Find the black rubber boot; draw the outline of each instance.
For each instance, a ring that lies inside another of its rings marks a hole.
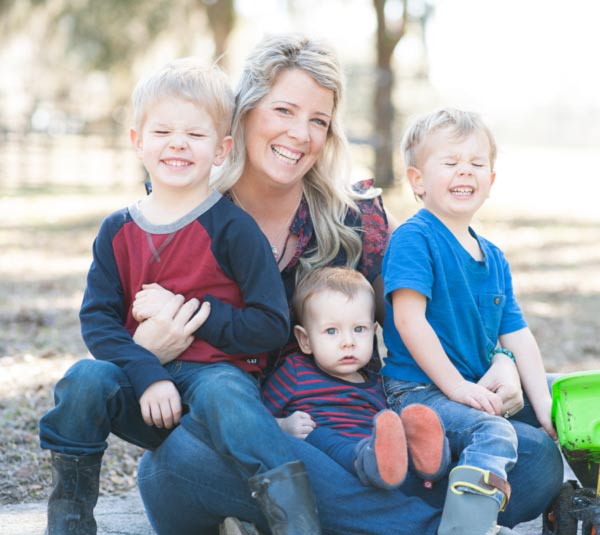
[[[97,531],[96,522],[93,515],[93,510],[97,502],[99,490],[99,479],[102,457],[103,453],[86,456],[72,456],[51,452],[52,480],[52,491],[48,503],[48,518],[47,535],[96,535]]]
[[[320,535],[321,533],[315,499],[304,464],[300,461],[288,463],[264,473],[256,475],[249,479],[249,486],[252,491],[252,495],[258,502],[260,507],[268,522],[272,535]]]

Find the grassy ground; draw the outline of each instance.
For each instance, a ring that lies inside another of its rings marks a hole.
[[[90,258],[91,243],[103,215],[130,202],[141,194],[141,187],[125,186],[117,192],[99,189],[85,190],[72,186],[59,188],[22,191],[0,198],[0,210],[3,215],[0,229],[0,393],[0,504],[15,503],[47,497],[50,477],[48,454],[38,449],[37,428],[38,418],[52,406],[52,386],[72,362],[87,355],[80,338],[77,315]],[[600,351],[596,343],[600,325],[600,227],[599,220],[566,211],[551,217],[530,208],[507,210],[510,203],[498,202],[485,211],[475,226],[481,233],[504,248],[513,269],[515,287],[531,326],[538,339],[549,372],[600,368]],[[114,439],[105,458],[101,485],[103,493],[120,493],[134,486],[139,449]],[[401,220],[417,208],[410,198],[396,191],[386,195],[387,208]]]

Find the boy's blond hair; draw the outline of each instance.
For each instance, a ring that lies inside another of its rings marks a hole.
[[[316,294],[326,291],[331,291],[338,292],[344,295],[349,299],[355,297],[359,291],[366,291],[372,295],[374,305],[375,301],[374,291],[371,285],[361,273],[353,269],[345,267],[326,267],[316,269],[301,279],[296,288],[292,303],[296,318],[301,324],[304,323],[304,315],[307,301]]]
[[[233,93],[226,75],[217,65],[205,65],[196,58],[188,57],[174,60],[138,82],[132,94],[134,128],[141,131],[148,108],[158,100],[168,98],[181,98],[202,107],[211,117],[218,133],[222,138],[230,133],[234,104]]]
[[[450,129],[456,138],[460,139],[474,132],[482,132],[487,136],[490,147],[490,160],[491,168],[493,172],[497,153],[497,146],[492,132],[483,121],[479,114],[452,108],[442,108],[418,117],[413,120],[404,134],[401,144],[401,149],[404,161],[405,167],[417,167],[417,155],[419,147],[427,136],[441,129]]]

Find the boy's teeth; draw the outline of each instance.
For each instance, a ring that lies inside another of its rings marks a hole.
[[[168,165],[176,167],[183,167],[189,165],[189,163],[184,161],[178,160],[165,160],[165,163]]]

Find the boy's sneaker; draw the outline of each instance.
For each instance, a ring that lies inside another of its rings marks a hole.
[[[250,523],[242,521],[234,517],[227,517],[224,521],[220,526],[219,531],[219,535],[261,535],[254,525]]]

